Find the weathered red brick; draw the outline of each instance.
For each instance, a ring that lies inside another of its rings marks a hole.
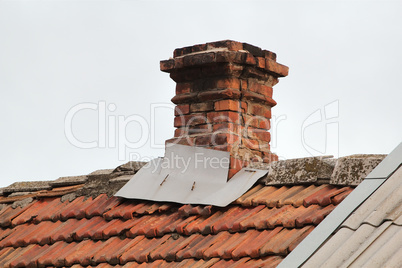
[[[256,150],[259,150],[259,142],[256,140],[248,138],[242,138],[243,145],[244,145],[248,148]]]
[[[242,79],[240,80],[241,82],[241,89],[247,90],[248,86],[248,83],[246,79]]]
[[[202,124],[206,124],[208,120],[207,116],[205,114],[201,113],[197,113],[195,114],[191,114],[180,116],[176,116],[174,120],[174,127],[180,127],[196,125]]]
[[[238,90],[227,88],[229,89],[219,90],[215,90],[205,91],[198,94],[198,99],[201,101],[205,101],[221,99],[239,99],[241,95],[240,91]]]
[[[190,93],[188,94],[184,94],[176,95],[170,100],[175,104],[189,103],[192,102],[197,96],[197,94],[195,93]]]
[[[240,113],[229,111],[224,111],[220,112],[211,112],[207,113],[208,120],[213,123],[232,122],[230,123],[240,124]]]
[[[160,69],[161,71],[165,71],[165,72],[173,69],[174,67],[175,61],[172,59],[168,60],[166,60],[160,61]]]
[[[258,68],[264,69],[265,67],[265,58],[263,57],[256,57],[256,64]]]
[[[205,134],[207,135],[203,135],[195,137],[195,145],[198,146],[211,146],[212,144],[212,134]]]
[[[194,52],[198,52],[207,50],[207,44],[197,44],[199,45],[195,45],[191,47],[191,50],[194,54]]]
[[[243,115],[244,121],[244,126],[247,127],[251,127],[249,126],[257,128],[259,127],[259,116],[245,115]]]
[[[263,104],[271,106],[269,107],[274,107],[277,103],[273,99],[268,96],[267,96],[260,94],[247,90],[241,90],[242,94],[242,97],[246,100],[250,100],[256,102],[262,103]]]
[[[187,82],[196,80],[202,78],[202,75],[201,66],[197,66],[199,67],[188,68],[174,69],[170,71],[170,77],[176,82]]]
[[[278,161],[278,157],[277,155],[270,152],[264,152],[263,155],[263,162],[266,163],[272,163],[270,162]]]
[[[217,48],[226,48],[231,51],[234,51],[243,50],[243,43],[238,42],[236,41],[228,40],[225,40],[221,41],[211,42],[206,44],[208,48],[208,49]]]
[[[242,61],[242,54],[244,53],[241,53],[233,51],[218,51],[215,56],[216,58],[216,62],[219,63],[241,63]]]
[[[195,112],[205,112],[214,110],[214,103],[212,102],[203,102],[199,103],[192,103],[190,106],[190,112],[194,113]]]
[[[234,133],[239,134],[241,133],[242,126],[240,124],[236,124],[228,122],[221,122],[223,123],[218,123],[213,125],[213,130],[214,132],[220,130],[227,130]]]
[[[212,77],[228,77],[232,76],[235,77],[239,77],[242,73],[244,67],[242,65],[238,64],[227,63],[227,64],[208,65],[204,65],[202,69],[202,72],[203,78]]]
[[[240,111],[240,107],[239,102],[238,100],[232,100],[228,99],[230,100],[222,100],[215,102],[215,104],[214,106],[216,111],[220,111],[229,110],[238,112]]]
[[[270,152],[270,146],[269,142],[265,141],[261,141],[260,139],[259,144],[259,151],[264,152]]]
[[[257,57],[262,57],[264,55],[261,48],[247,43],[243,43],[243,49],[249,52],[254,56]]]
[[[280,64],[273,60],[268,58],[266,58],[265,69],[266,70],[271,72],[276,75],[280,77],[284,77],[288,75],[289,68],[287,66]]]
[[[216,146],[233,144],[237,143],[240,139],[241,138],[237,135],[229,133],[213,133],[211,141],[213,146]]]
[[[212,146],[211,149],[217,150],[230,152],[233,148],[233,146],[228,144],[224,144],[226,145],[222,145]]]
[[[252,115],[261,116],[267,118],[271,118],[271,107],[262,105],[257,103],[249,104],[248,108],[248,112]]]
[[[204,86],[204,90],[226,89],[228,88],[232,89],[236,89],[239,90],[240,88],[240,80],[236,78],[233,78],[222,77],[218,78],[215,78],[205,81]]]
[[[276,53],[266,50],[261,51],[263,52],[265,58],[268,58],[274,60],[275,62],[277,57]]]
[[[192,53],[192,46],[187,46],[189,47],[178,48],[174,50],[174,54],[173,55],[175,58],[181,56],[191,53]]]
[[[200,65],[209,64],[215,61],[215,53],[209,52],[211,53],[206,52],[206,53],[195,54],[184,56],[183,62],[183,66],[185,67],[196,66]]]
[[[258,139],[265,142],[269,142],[270,140],[270,133],[267,131],[266,130],[249,127],[248,129],[248,133],[249,137]]]
[[[256,60],[254,56],[252,54],[248,53],[247,52],[244,63],[247,64],[252,65],[256,65]]]
[[[181,83],[177,83],[176,86],[176,95],[185,94],[185,93],[189,93],[191,92],[192,84],[193,83],[187,82],[183,82]]]
[[[270,120],[267,118],[260,118],[259,121],[259,126],[258,126],[259,128],[269,130],[271,125],[270,124]]]
[[[188,133],[189,135],[198,134],[208,133],[212,133],[212,129],[213,129],[211,124],[200,124],[202,125],[189,126],[188,129]]]
[[[248,108],[247,110],[248,105],[247,102],[242,101],[241,104],[241,112],[243,113],[247,113],[247,112]]]
[[[190,105],[188,104],[183,104],[181,105],[177,105],[175,108],[175,116],[184,115],[189,114],[190,109]]]
[[[179,136],[187,135],[187,129],[185,128],[177,128],[179,129],[175,129],[174,137],[181,137]]]
[[[249,82],[249,90],[260,94],[272,98],[272,87],[267,86],[259,83],[257,82]]]
[[[177,69],[183,68],[184,66],[184,58],[175,58],[175,64],[174,68]]]

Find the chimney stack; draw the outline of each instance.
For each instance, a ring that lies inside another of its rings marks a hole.
[[[176,104],[174,125],[176,128],[174,138],[166,141],[168,143],[176,143],[184,145],[195,146],[230,152],[230,160],[229,179],[243,167],[248,165],[250,161],[266,162],[277,161],[278,157],[269,150],[271,108],[277,104],[272,98],[272,87],[278,83],[278,78],[287,76],[289,68],[276,62],[276,54],[249,44],[228,40],[175,49],[173,59],[161,61],[160,66],[162,71],[170,73],[170,77],[176,82],[176,94],[171,101]]]

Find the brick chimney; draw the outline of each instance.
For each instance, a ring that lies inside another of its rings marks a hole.
[[[249,44],[228,40],[175,49],[173,59],[161,61],[160,66],[162,71],[170,73],[170,77],[176,82],[176,94],[171,101],[176,104],[174,125],[176,128],[174,138],[166,141],[168,143],[176,143],[186,145],[203,147],[230,152],[230,160],[229,179],[242,168],[248,165],[250,161],[257,161],[267,163],[278,159],[277,155],[271,153],[269,144],[270,140],[270,128],[271,108],[277,104],[272,98],[272,87],[278,83],[278,78],[287,76],[289,68],[276,62],[276,54]]]

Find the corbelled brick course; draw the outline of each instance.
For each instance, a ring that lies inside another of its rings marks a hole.
[[[213,149],[231,152],[231,161],[229,173],[229,178],[251,161],[269,162],[277,160],[277,156],[271,153],[269,143],[271,138],[269,131],[270,127],[271,109],[277,104],[272,98],[272,87],[278,82],[278,78],[288,75],[288,67],[276,62],[276,54],[249,44],[227,40],[175,49],[173,59],[161,61],[161,70],[170,73],[170,77],[176,82],[176,95],[171,99],[176,105],[174,125],[176,129],[174,138],[167,141],[167,143],[176,143],[193,146],[201,146]]]

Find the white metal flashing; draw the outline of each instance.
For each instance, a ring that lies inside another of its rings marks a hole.
[[[156,201],[175,202],[186,204],[195,204],[212,205],[224,207],[234,201],[249,189],[256,181],[267,173],[267,170],[263,170],[244,168],[228,181],[227,180],[230,156],[229,152],[225,152],[197,147],[187,146],[175,144],[167,144],[165,152],[165,156],[151,161],[136,173],[125,186],[118,191],[115,196],[131,199],[139,199]]]

